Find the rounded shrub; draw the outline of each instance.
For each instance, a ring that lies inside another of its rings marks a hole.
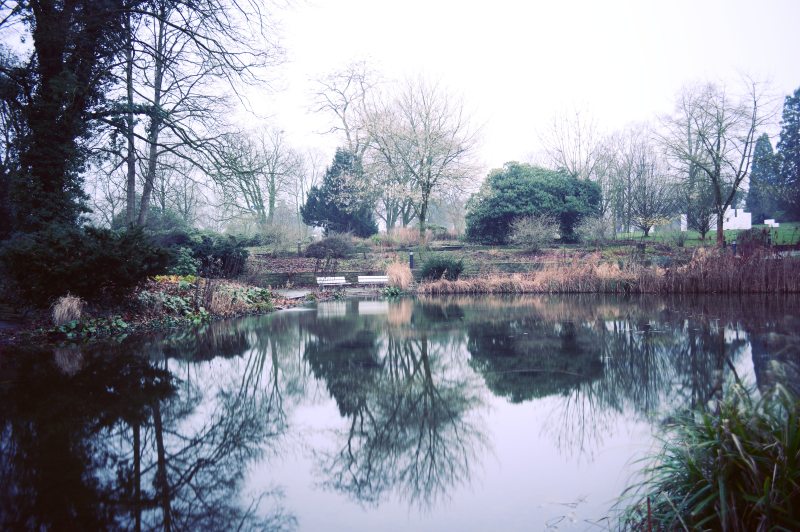
[[[514,244],[521,247],[526,250],[532,252],[539,251],[558,237],[558,224],[554,217],[546,215],[532,215],[518,218],[513,221],[511,225],[511,231],[509,240]]]
[[[306,252],[306,256],[319,259],[334,258],[340,259],[352,256],[355,252],[356,248],[352,237],[348,234],[334,233],[319,241],[313,243],[308,246]]]
[[[463,258],[457,258],[446,255],[440,254],[438,255],[431,255],[424,260],[421,269],[421,278],[428,280],[438,280],[444,278],[451,281],[457,280],[465,268]]]
[[[601,216],[597,217],[586,217],[579,223],[575,229],[575,233],[578,239],[582,243],[600,247],[613,237],[612,223]]]

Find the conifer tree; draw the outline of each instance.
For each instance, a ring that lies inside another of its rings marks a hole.
[[[800,220],[800,87],[792,95],[785,98],[782,118],[782,127],[779,141],[777,145],[778,156],[780,160],[780,203],[785,216],[792,220]]]
[[[752,223],[763,223],[764,218],[775,218],[778,207],[778,189],[777,191],[779,166],[777,157],[767,134],[763,134],[757,139],[754,151],[752,168],[749,180],[749,186],[746,203],[748,209],[752,214]]]

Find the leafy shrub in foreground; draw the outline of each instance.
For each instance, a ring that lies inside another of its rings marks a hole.
[[[762,530],[797,530],[800,523],[800,420],[800,403],[780,386],[757,401],[741,390],[737,390],[737,395],[721,404],[718,412],[700,412],[678,420],[656,461],[646,472],[648,478],[638,488],[639,501],[623,515],[623,528],[635,530],[724,530],[739,531]]]
[[[330,258],[349,258],[355,251],[355,245],[351,236],[347,234],[338,234],[334,233],[329,236],[311,244],[307,247],[306,256],[319,259]]]
[[[122,297],[149,276],[164,272],[169,262],[169,253],[162,248],[152,245],[141,229],[133,229],[123,232],[88,227],[84,229],[66,226],[51,226],[40,231],[32,233],[19,233],[5,243],[0,251],[0,263],[22,297],[37,305],[45,305],[59,296],[69,293],[87,300],[95,300],[102,297]]]
[[[464,263],[463,258],[457,258],[445,255],[430,255],[423,263],[421,269],[421,278],[428,280],[437,280],[443,278],[452,281],[457,280],[464,269]]]

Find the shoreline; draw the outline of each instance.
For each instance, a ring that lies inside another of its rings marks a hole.
[[[175,299],[181,292],[176,286],[182,281],[175,276],[160,276],[162,280],[151,280],[130,295],[124,305],[115,307],[95,307],[91,313],[82,317],[72,337],[69,330],[52,324],[49,311],[40,309],[31,317],[20,322],[0,322],[0,356],[4,350],[31,343],[46,346],[80,345],[151,332],[159,332],[184,330],[228,319],[263,315],[300,306],[311,301],[324,301],[341,297],[339,291],[321,290],[317,287],[298,287],[290,289],[274,289],[264,288],[234,280],[197,279],[197,284],[212,283],[224,291],[234,291],[234,302],[227,301],[229,307],[220,313],[213,306],[207,310],[198,304],[186,315],[180,315],[174,312]],[[158,311],[147,311],[136,307],[144,294],[157,294],[162,297]],[[370,289],[356,289],[351,293],[345,293],[344,297],[382,296],[380,290]],[[269,294],[269,301],[248,301],[247,291],[263,294],[266,290]],[[198,287],[191,285],[183,291],[184,295]],[[88,328],[93,328],[91,332],[81,333]],[[202,315],[197,313],[201,309],[205,311]]]
[[[598,255],[588,256],[530,273],[496,273],[450,280],[420,281],[399,293],[413,296],[481,295],[498,294],[570,294],[737,295],[754,294],[779,295],[800,293],[800,258],[757,253],[749,256],[734,256],[713,250],[697,250],[687,264],[672,268],[652,265],[626,267],[603,260]],[[56,344],[86,342],[136,333],[183,328],[228,318],[262,314],[296,306],[307,300],[323,300],[343,297],[382,296],[382,289],[351,287],[343,290],[321,290],[317,286],[280,289],[265,288],[237,280],[206,279],[189,276],[157,276],[145,283],[119,304],[95,305],[83,314],[78,310],[78,318],[60,326],[53,324],[50,311],[41,310],[20,324],[5,324],[0,329],[0,350],[25,343]]]

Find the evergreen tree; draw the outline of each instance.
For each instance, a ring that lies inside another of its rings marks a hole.
[[[766,134],[762,134],[757,140],[754,148],[753,161],[749,181],[749,188],[746,202],[747,208],[752,214],[753,223],[763,223],[765,218],[774,218],[778,209],[779,194],[777,189],[779,169],[778,158],[774,152],[771,142]]]
[[[575,240],[574,229],[585,217],[598,217],[602,191],[596,183],[574,177],[565,171],[555,171],[516,162],[507,162],[502,169],[492,170],[479,191],[471,197],[467,205],[466,222],[466,236],[468,240],[490,244],[503,244],[508,242],[514,220],[528,216],[550,215],[558,221],[562,240],[571,241]]]
[[[340,148],[336,152],[332,165],[327,170],[320,187],[314,186],[309,192],[306,203],[301,209],[302,219],[307,225],[322,226],[327,234],[334,232],[350,232],[360,237],[367,237],[378,232],[378,228],[373,213],[373,209],[368,197],[362,190],[363,178],[363,171],[357,158],[350,152]]]
[[[3,22],[8,25],[18,22],[26,25],[32,39],[31,54],[7,73],[7,79],[17,85],[13,91],[4,91],[4,104],[19,110],[23,125],[16,140],[19,157],[19,171],[9,186],[18,230],[34,230],[51,223],[75,224],[86,209],[81,177],[88,150],[86,141],[97,118],[105,112],[102,107],[112,65],[120,52],[123,39],[123,13],[144,0],[76,0],[68,2],[18,2]]]
[[[782,118],[782,127],[779,141],[777,145],[778,156],[780,161],[780,203],[784,216],[791,220],[800,220],[800,87],[791,96],[787,96],[784,103]]]

